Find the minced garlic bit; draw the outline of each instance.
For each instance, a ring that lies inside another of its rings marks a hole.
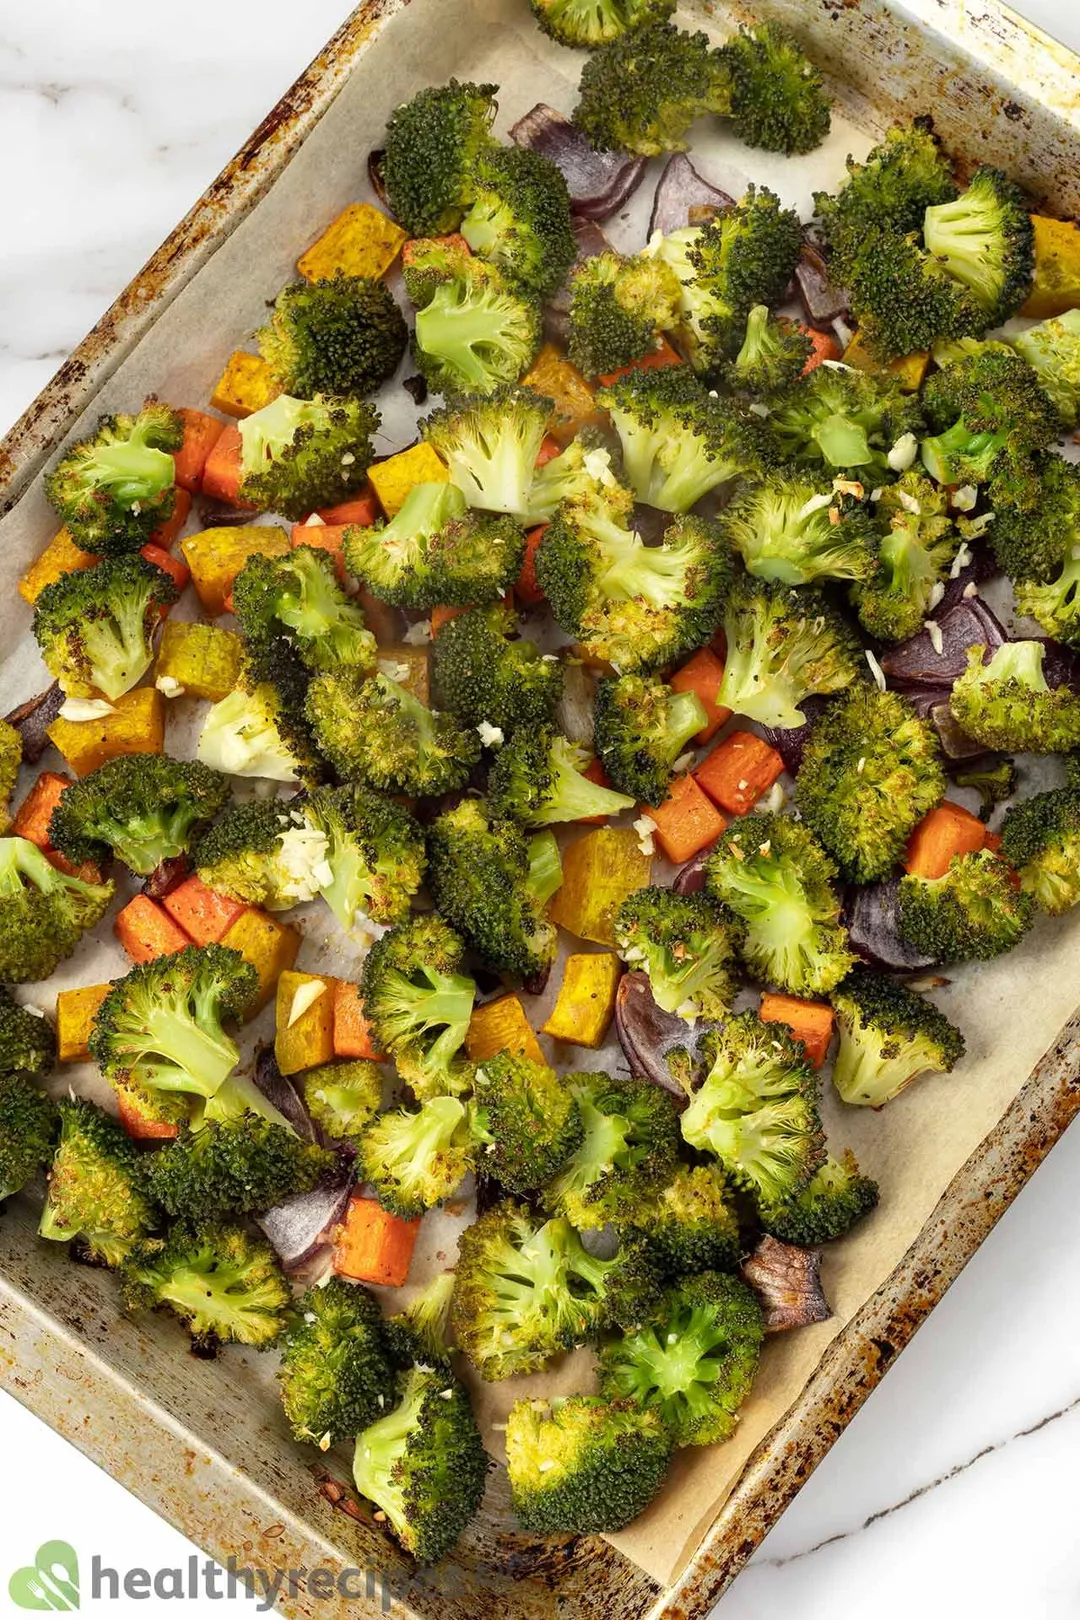
[[[865,657],[876,685],[882,691],[886,691],[886,678],[879,662],[871,650],[865,649]]]
[[[950,579],[957,579],[964,568],[968,566],[972,559],[972,553],[965,541],[959,548],[950,568]]]
[[[643,814],[633,824],[634,831],[638,834],[638,846],[640,851],[643,855],[652,856],[655,852],[655,847],[653,835],[658,825],[647,815]]]
[[[932,619],[924,620],[924,626],[935,654],[940,657],[943,652],[943,633],[940,623]]]
[[[176,698],[184,694],[185,689],[179,681],[173,676],[167,674],[158,676],[155,681],[155,687],[168,699]]]
[[[410,672],[408,664],[388,659],[379,659],[378,664],[379,671],[390,680],[399,683],[407,680]]]
[[[73,697],[67,697],[58,712],[58,717],[76,723],[80,723],[99,719],[116,712],[114,704],[102,699],[92,699]]]
[[[831,359],[823,359],[818,363],[823,366],[837,371],[850,372],[856,369],[845,362]]]
[[[432,637],[430,619],[420,619],[411,625],[405,632],[402,638],[403,643],[413,646],[425,645],[431,641]]]
[[[935,609],[943,599],[945,595],[945,587],[943,582],[937,581],[932,588],[929,600],[929,606],[931,610]]]
[[[838,494],[851,496],[857,500],[862,500],[865,492],[863,484],[859,481],[837,476],[833,481],[833,489]]]
[[[325,521],[317,512],[313,512],[304,520],[303,527],[314,526],[326,526]]]
[[[618,482],[612,471],[610,453],[603,449],[596,449],[587,453],[583,458],[583,466],[589,477],[608,487],[616,487]]]
[[[830,506],[834,496],[830,492],[818,494],[808,499],[797,514],[796,521],[801,522],[811,516],[816,512]]]
[[[910,469],[914,464],[918,451],[918,440],[914,433],[909,432],[902,435],[893,445],[887,455],[887,464],[893,472],[902,473]]]
[[[325,981],[318,979],[311,979],[299,986],[294,993],[286,1028],[292,1027],[304,1014],[328,989]]]
[[[966,512],[973,509],[978,499],[978,491],[974,485],[969,484],[960,487],[952,494],[951,503],[953,508],[959,511]]]
[[[302,904],[313,900],[323,888],[328,887],[334,880],[328,860],[328,840],[325,833],[305,821],[298,825],[290,826],[283,833],[278,848],[278,863],[286,874],[287,882],[282,885],[282,896]]]
[[[962,598],[969,600],[979,595],[978,586],[974,581],[970,581],[964,588],[962,594]]]
[[[884,486],[879,486],[870,492],[869,500],[873,505],[880,501],[884,492]]]
[[[771,413],[770,408],[762,402],[758,401],[749,403],[748,412],[764,419],[769,417]]]
[[[476,729],[484,748],[496,748],[501,747],[504,741],[504,731],[500,728],[484,720],[477,725]]]
[[[690,750],[680,756],[674,763],[672,767],[673,773],[677,775],[683,774],[691,768],[694,760],[694,752]]]
[[[857,762],[856,767],[856,774],[862,774],[865,768],[866,762],[866,756],[861,756]]]
[[[897,488],[895,492],[896,497],[903,509],[912,515],[919,516],[922,510],[920,501],[908,492]]]
[[[771,787],[765,801],[765,809],[772,814],[778,814],[783,808],[786,797],[785,791],[780,781],[776,781]]]

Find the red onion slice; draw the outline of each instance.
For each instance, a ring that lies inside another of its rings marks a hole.
[[[645,172],[646,159],[621,152],[598,152],[590,144],[583,132],[570,120],[545,103],[539,103],[511,127],[510,137],[518,145],[538,152],[559,167],[566,181],[573,214],[599,222],[608,218],[624,205],[640,184]]]
[[[337,1163],[311,1191],[296,1196],[258,1217],[258,1224],[277,1253],[286,1270],[297,1270],[321,1247],[330,1241],[331,1230],[342,1220],[354,1182],[355,1166],[347,1155],[339,1155]]]
[[[46,731],[57,718],[66,697],[58,682],[53,683],[50,687],[15,708],[4,717],[20,734],[22,741],[22,756],[25,763],[36,763],[51,744]]]
[[[669,158],[658,183],[649,224],[649,236],[657,231],[666,236],[690,223],[691,209],[725,211],[735,206],[735,198],[707,180],[698,172],[685,154],[678,153]]]

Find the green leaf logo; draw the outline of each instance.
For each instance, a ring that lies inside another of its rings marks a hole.
[[[11,1599],[18,1607],[29,1610],[60,1611],[76,1610],[80,1607],[78,1560],[75,1550],[66,1542],[54,1540],[45,1543],[38,1549],[34,1563],[17,1570],[11,1577],[8,1588]]]

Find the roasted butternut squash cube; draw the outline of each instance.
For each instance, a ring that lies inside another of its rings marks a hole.
[[[617,956],[609,952],[574,954],[566,959],[563,978],[555,1004],[541,1030],[551,1038],[594,1049],[603,1045],[614,1011],[617,988],[623,966]]]
[[[48,728],[47,735],[76,776],[84,776],[108,760],[125,755],[144,753],[162,753],[164,745],[165,719],[165,700],[161,692],[150,686],[130,691],[116,700],[111,713],[90,720],[76,721],[59,718]]]
[[[20,594],[29,605],[34,605],[42,590],[66,573],[78,571],[94,566],[98,558],[77,546],[66,527],[59,530],[46,548],[30,567],[20,581],[18,587]]]
[[[56,1001],[56,1020],[57,1054],[59,1062],[75,1062],[88,1060],[90,1056],[88,1042],[98,1008],[112,987],[108,982],[59,992]]]
[[[205,529],[181,541],[181,550],[191,570],[192,581],[203,607],[208,614],[216,616],[226,611],[226,604],[237,576],[251,555],[284,556],[291,549],[288,535],[284,529],[274,525],[237,525]]]
[[[155,674],[160,689],[168,696],[187,695],[217,703],[236,687],[241,665],[242,641],[238,635],[217,626],[179,621],[169,618],[164,623],[157,657]]]
[[[332,977],[285,970],[277,982],[275,1055],[282,1074],[289,1075],[329,1062],[334,1057],[334,1008],[336,980]]]
[[[238,951],[256,970],[258,977],[257,991],[245,1011],[245,1021],[253,1018],[274,998],[281,975],[292,968],[299,950],[300,936],[296,927],[256,908],[251,908],[243,913],[222,936],[221,944]]]
[[[542,1065],[546,1061],[519,997],[511,992],[475,1008],[472,1014],[465,1038],[466,1054],[477,1063],[504,1051]]]
[[[578,369],[551,344],[544,343],[532,367],[523,380],[526,385],[552,400],[553,409],[549,424],[549,431],[561,447],[567,445],[583,427],[601,425],[605,415],[595,404],[593,389]]]
[[[236,419],[242,419],[267,405],[283,391],[275,381],[269,365],[261,356],[243,351],[236,351],[230,357],[212,393],[210,403],[216,409]]]
[[[1080,224],[1034,215],[1032,221],[1034,232],[1035,262],[1032,288],[1019,314],[1041,319],[1059,315],[1080,306]]]
[[[406,232],[391,219],[371,204],[350,204],[301,256],[296,264],[299,274],[309,281],[331,278],[338,272],[351,276],[362,276],[374,279],[383,276],[397,257],[406,239]]]
[[[549,904],[548,913],[551,920],[579,938],[610,946],[615,946],[613,923],[615,914],[627,896],[649,885],[652,857],[643,853],[635,830],[604,827],[586,834],[563,850],[563,884]]]
[[[393,516],[401,509],[410,490],[419,483],[449,482],[449,471],[433,448],[424,441],[370,467],[369,480],[383,510],[388,518]]]

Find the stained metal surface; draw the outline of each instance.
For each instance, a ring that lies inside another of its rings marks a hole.
[[[351,1492],[346,1472],[292,1445],[280,1415],[272,1419],[251,1398],[258,1360],[234,1352],[210,1367],[189,1357],[169,1325],[118,1320],[112,1281],[98,1272],[76,1271],[54,1247],[36,1242],[31,1211],[14,1200],[0,1224],[0,1384],[218,1559],[268,1567],[372,1570],[346,1598],[285,1597],[279,1607],[289,1614],[330,1617],[386,1614],[456,1620],[693,1620],[707,1613],[1080,1108],[1080,1016],[1066,1027],[999,1122],[956,1176],[902,1262],[831,1344],[796,1403],[758,1448],[687,1570],[666,1591],[599,1538],[538,1542],[511,1530],[503,1478],[493,1476],[483,1513],[438,1573],[416,1571]],[[999,161],[1054,213],[1080,215],[1080,61],[994,0],[909,0],[889,6],[881,0],[763,0],[751,6],[697,0],[688,9],[726,22],[775,17],[789,24],[827,73],[846,113],[875,131],[894,117],[929,107],[948,146],[975,161]],[[114,369],[272,184],[340,90],[362,53],[377,46],[381,25],[411,0],[365,0],[56,375],[0,446],[0,513],[12,504]]]

